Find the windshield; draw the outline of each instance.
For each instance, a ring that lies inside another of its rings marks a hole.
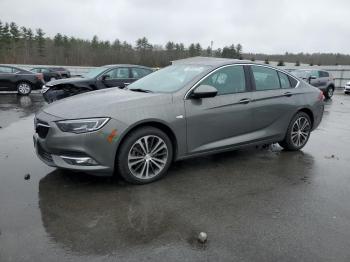
[[[133,90],[141,90],[139,89],[147,90],[151,92],[170,93],[179,90],[196,77],[209,68],[209,66],[195,65],[185,65],[172,65],[160,70],[150,74],[128,86],[128,89]]]
[[[95,68],[86,73],[81,76],[84,78],[94,78],[101,74],[103,72],[107,70],[107,68],[103,67],[97,67],[99,68]]]

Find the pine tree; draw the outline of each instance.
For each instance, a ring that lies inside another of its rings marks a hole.
[[[45,56],[45,40],[44,36],[45,34],[41,28],[37,28],[39,29],[36,29],[36,34],[34,38],[36,43],[37,51],[37,52],[39,56],[39,61],[41,62]]]

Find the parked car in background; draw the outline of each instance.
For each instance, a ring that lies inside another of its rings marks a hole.
[[[163,176],[173,161],[211,153],[216,153],[248,146],[278,142],[286,150],[299,150],[305,146],[311,133],[321,122],[324,109],[324,96],[320,90],[298,79],[287,72],[270,66],[255,64],[250,61],[212,58],[195,58],[176,61],[172,65],[157,71],[135,82],[124,89],[101,90],[58,101],[46,107],[36,114],[34,141],[38,157],[49,166],[87,172],[97,175],[112,175],[115,170],[126,180],[132,183],[143,184],[157,180]]]
[[[292,70],[291,73],[296,76],[306,81],[310,84],[318,88],[323,92],[324,96],[329,99],[334,95],[335,85],[334,78],[329,72],[322,70],[297,69],[299,70]]]
[[[345,94],[349,94],[350,92],[350,81],[346,83],[344,88],[344,92]]]
[[[49,69],[60,74],[61,76],[61,78],[70,78],[71,76],[71,75],[70,71],[62,67],[49,67]]]
[[[153,69],[147,67],[135,65],[108,65],[96,68],[85,74],[80,77],[74,78],[57,80],[48,82],[43,88],[42,92],[45,100],[49,103],[61,99],[71,96],[91,91],[107,88],[116,87],[123,88],[135,81],[153,72]]]
[[[44,83],[43,76],[41,73],[34,73],[17,67],[2,65],[0,65],[0,91],[17,91],[21,95],[26,95],[30,94],[32,90],[37,89],[41,89]]]
[[[42,67],[37,67],[30,69],[30,71],[35,73],[39,73],[43,74],[44,81],[47,82],[59,79],[63,78],[62,77],[62,76],[59,72],[54,70],[50,68]]]

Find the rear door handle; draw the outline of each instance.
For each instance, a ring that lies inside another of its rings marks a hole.
[[[238,102],[241,104],[247,104],[251,102],[251,99],[247,98],[243,98],[245,99],[242,99]]]
[[[286,92],[285,91],[284,96],[289,97],[290,97],[294,94],[290,92]]]
[[[128,82],[127,82],[123,84],[126,86],[132,84]]]

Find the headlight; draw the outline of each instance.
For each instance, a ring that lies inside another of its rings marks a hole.
[[[78,133],[76,134],[90,132],[99,130],[100,129],[108,122],[110,118],[94,118],[90,119],[79,119],[69,120],[57,121],[56,124],[59,128],[61,131],[65,132]]]

